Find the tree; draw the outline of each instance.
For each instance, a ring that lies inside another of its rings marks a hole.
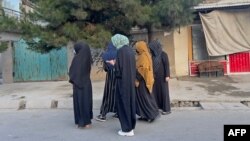
[[[4,11],[2,5],[2,1],[0,1],[0,32],[2,31],[6,32],[10,31],[15,32],[18,30],[18,25],[16,21],[15,21],[16,19],[12,17],[5,17]],[[0,53],[5,51],[8,47],[8,41],[0,41]]]
[[[142,4],[146,7],[151,7],[150,20],[148,21],[143,25],[140,26],[148,29],[149,35],[149,40],[151,40],[152,30],[154,28],[164,27],[166,29],[170,31],[171,31],[177,28],[191,24],[193,21],[194,16],[193,13],[194,11],[193,6],[194,6],[201,2],[203,0],[142,0]]]
[[[147,28],[150,34],[153,28],[162,27],[166,27],[171,30],[175,28],[189,24],[193,19],[191,7],[196,4],[198,0],[31,0],[34,4],[34,12],[30,13],[26,13],[22,9],[24,18],[17,22],[13,23],[13,19],[2,18],[2,24],[0,24],[0,31],[4,29],[17,29],[22,34],[24,39],[36,50],[48,50],[52,48],[65,46],[70,41],[75,42],[79,40],[86,40],[91,46],[99,48],[104,46],[109,41],[112,34],[119,33],[129,35],[132,27],[136,25],[143,28]],[[13,27],[3,27],[7,25]]]
[[[43,51],[51,48],[64,46],[70,41],[86,40],[91,46],[96,47],[104,47],[106,43],[110,40],[111,35],[115,33],[121,33],[129,36],[130,28],[138,22],[143,23],[143,19],[139,18],[140,13],[135,12],[140,6],[140,0],[94,0],[33,0],[35,6],[34,8],[34,12],[30,13],[25,13],[25,10],[23,10],[23,18],[16,27],[20,32],[24,39],[33,47],[37,50]],[[0,30],[4,28],[5,29],[7,28],[0,24]],[[5,19],[3,23],[10,22]]]
[[[0,53],[4,51],[8,48],[8,42],[0,42]]]

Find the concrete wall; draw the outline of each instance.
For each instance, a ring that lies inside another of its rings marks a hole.
[[[170,73],[171,77],[175,77],[175,66],[174,49],[173,38],[173,34],[169,33],[170,32],[166,32],[163,30],[154,30],[152,34],[152,40],[159,40],[161,43],[164,51],[168,54],[170,66]],[[132,35],[132,39],[135,40],[143,40],[148,42],[148,32],[146,31],[135,31],[131,33]]]
[[[1,66],[3,66],[2,59],[2,54],[0,52],[0,80],[2,77],[2,71],[3,67]]]
[[[13,77],[13,53],[12,46],[11,41],[8,46],[9,46],[7,50],[1,54],[0,55],[0,74],[2,68],[2,73],[3,83],[12,83],[14,82]],[[106,74],[106,72],[104,71],[102,71],[102,64],[99,62],[95,62],[92,67],[91,76],[91,80],[95,81],[104,80],[105,80]],[[67,48],[68,50],[68,70],[70,66],[73,58],[73,51],[72,53],[73,48],[73,44],[71,43],[69,43]],[[1,61],[2,59],[2,63]]]
[[[73,52],[73,43],[71,42],[70,41],[67,45],[67,50],[68,64],[68,71],[69,73],[69,69],[74,55]]]
[[[188,63],[188,50],[189,40],[188,42],[189,31],[187,30],[191,30],[187,27],[184,27],[180,29],[180,32],[176,31],[174,33],[174,50],[175,66],[176,76],[185,76],[189,74]]]
[[[189,74],[188,61],[188,51],[189,41],[190,31],[189,33],[190,28],[188,27],[184,27],[180,29],[180,32],[176,30],[177,31],[171,32],[167,32],[164,30],[154,30],[152,36],[152,40],[159,40],[161,43],[163,47],[163,50],[168,54],[170,66],[170,73],[171,77],[181,76],[185,76]],[[143,32],[145,33],[136,34],[136,39],[140,38],[142,39],[146,38],[148,40],[147,36],[147,32]]]
[[[92,81],[96,81],[105,80],[106,76],[106,72],[100,68],[96,67],[98,66],[93,65],[92,67],[91,74],[91,79]]]
[[[3,71],[2,73],[3,83],[13,83],[13,66],[12,47],[11,42],[9,42],[8,46],[9,46],[7,50],[6,51],[2,53],[3,65]]]
[[[175,57],[174,48],[175,50],[173,40],[173,34],[171,33],[160,30],[161,31],[154,31],[152,36],[152,40],[159,40],[161,43],[163,48],[163,52],[164,50],[168,55],[170,67],[170,75],[171,77],[175,77],[176,76],[175,67]]]
[[[91,75],[91,80],[94,81],[105,80],[106,74],[105,70],[104,72],[102,68],[102,63],[99,61],[95,59],[93,65],[92,64]],[[72,42],[67,45],[68,55],[68,70],[69,70],[72,60],[74,56],[73,51],[73,44]],[[92,56],[96,55],[92,53]]]
[[[12,46],[11,42],[9,42],[9,46],[7,50],[1,54],[0,59],[0,73],[2,73],[3,83],[13,83],[13,59]],[[20,34],[14,33],[5,32],[1,32],[0,35],[0,41],[10,41],[16,41],[20,39]]]
[[[4,32],[0,32],[0,41],[16,41],[20,39],[20,34],[14,33]]]
[[[155,30],[152,35],[152,40],[156,39],[160,41],[161,42],[163,46],[163,50],[168,54],[170,65],[170,73],[171,77],[181,76],[188,75],[189,70],[188,69],[188,28],[181,28],[179,33],[175,31],[174,33],[170,33],[166,32],[163,30]],[[13,81],[13,66],[12,49],[11,44],[9,44],[9,48],[2,54],[2,60],[4,60],[2,64],[3,70],[3,82],[6,83],[12,83]],[[103,63],[96,61],[92,67],[91,76],[92,81],[105,80],[106,73],[102,69],[102,64]],[[142,31],[144,32],[134,32],[132,36],[133,40],[143,40],[148,41],[148,36],[146,31]],[[69,43],[67,48],[68,50],[68,68],[70,67],[73,57],[73,44]],[[9,39],[16,40],[20,37],[11,35],[5,35],[3,39]],[[4,34],[0,34],[0,36],[2,35]]]
[[[138,41],[142,40],[148,42],[148,32],[145,30],[133,30],[131,33],[131,37],[130,37],[132,41]]]

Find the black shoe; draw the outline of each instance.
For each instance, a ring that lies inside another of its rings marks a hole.
[[[145,122],[151,123],[155,120],[153,119],[149,119],[141,117],[137,119],[141,121],[147,121]]]
[[[166,115],[172,113],[170,111],[168,112],[163,112],[165,111],[161,112],[162,115]]]
[[[147,122],[152,123],[154,120],[155,119],[148,119]]]
[[[113,115],[114,118],[118,118],[118,114],[117,113]]]
[[[146,118],[140,117],[139,116],[138,120],[143,121],[148,121]]]
[[[106,117],[101,115],[99,115],[95,118],[97,121],[101,121],[102,122],[106,121]]]

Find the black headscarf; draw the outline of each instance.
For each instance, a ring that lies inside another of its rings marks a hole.
[[[151,49],[153,63],[153,67],[154,71],[157,71],[159,69],[161,61],[161,57],[163,50],[162,52],[162,48],[160,42],[156,40],[155,40],[149,43],[149,45],[150,51]]]
[[[91,52],[89,47],[86,43],[82,42],[79,42],[74,45],[75,54],[76,53],[72,61],[69,72],[69,78],[70,78],[69,82],[75,85],[80,88],[83,88],[90,79],[90,75],[92,60]]]
[[[107,50],[103,53],[102,58],[104,62],[104,63],[109,60],[113,60],[116,59],[117,54],[117,50],[116,47],[111,43],[113,42],[110,42],[107,47]],[[113,69],[114,67],[114,66],[108,63],[107,64],[107,65],[109,69]]]

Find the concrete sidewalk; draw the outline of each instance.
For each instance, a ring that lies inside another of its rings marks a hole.
[[[250,110],[248,106],[250,106],[250,75],[232,75],[234,76],[214,77],[207,78],[191,77],[186,77],[176,78],[170,79],[170,96],[172,107],[194,107],[206,109],[237,109],[246,108]],[[66,81],[54,81],[52,82],[36,82],[20,83],[6,84],[0,85],[0,109],[31,109],[35,108],[39,109],[50,108],[72,108],[72,86]],[[103,92],[104,85],[104,81],[97,81],[93,82],[92,81],[93,91],[94,109],[99,109],[101,103]]]

